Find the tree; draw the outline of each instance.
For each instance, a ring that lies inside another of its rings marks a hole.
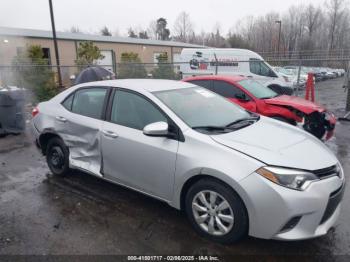
[[[152,39],[157,39],[157,22],[156,20],[152,20],[150,23],[148,29],[147,27],[147,32],[148,36]]]
[[[249,42],[248,42],[244,39],[242,35],[230,32],[228,36],[227,41],[230,47],[233,48],[251,49]]]
[[[100,31],[101,35],[104,36],[112,36],[112,34],[108,28],[106,27],[108,26],[104,26]]]
[[[128,30],[128,37],[133,38],[137,38],[138,37],[134,30],[130,27]]]
[[[48,100],[54,96],[58,93],[57,87],[54,78],[54,74],[49,65],[49,61],[44,58],[44,54],[41,45],[32,45],[28,46],[25,52],[15,57],[14,58],[12,63],[16,73],[15,80],[16,78],[16,85],[26,88],[31,91],[32,91],[35,96],[36,100],[40,101],[44,101]]]
[[[119,77],[117,78],[146,78],[147,76],[147,72],[143,64],[141,64],[141,61],[137,53],[130,52],[128,53],[126,52],[121,54],[121,63],[120,63],[117,76]]]
[[[190,42],[190,39],[193,35],[193,25],[190,19],[190,18],[189,14],[185,12],[181,12],[175,21],[174,26],[174,39],[178,41],[187,43]]]
[[[329,46],[329,50],[330,50],[334,49],[336,34],[336,32],[338,28],[343,15],[344,15],[344,5],[345,1],[343,0],[328,0],[326,5],[328,10],[329,24],[329,40],[330,38]]]
[[[158,40],[170,40],[170,30],[166,28],[167,26],[167,22],[165,18],[159,18],[157,21],[156,27],[157,37]]]
[[[81,33],[81,31],[79,27],[77,26],[72,26],[70,30],[71,33]]]
[[[173,66],[168,62],[168,56],[166,52],[161,54],[157,57],[158,62],[157,66],[158,67],[154,69],[152,73],[153,77],[157,79],[176,79],[176,74],[175,74]]]
[[[77,58],[75,62],[79,67],[83,67],[92,65],[96,64],[97,60],[103,59],[104,57],[101,53],[100,49],[91,41],[83,41],[85,42],[80,42],[79,45],[77,52]]]
[[[139,34],[139,38],[142,39],[149,39],[147,32],[148,31],[140,31]]]

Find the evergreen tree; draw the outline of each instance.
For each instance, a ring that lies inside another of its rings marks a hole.
[[[44,58],[44,53],[40,45],[31,45],[33,46],[28,46],[25,52],[15,57],[14,58],[12,63],[15,69],[15,85],[26,88],[34,94],[37,101],[45,101],[50,99],[58,93],[57,87],[55,81],[54,73],[49,65],[49,61]]]
[[[77,52],[77,57],[78,57],[75,62],[80,68],[96,64],[96,60],[103,59],[104,57],[101,53],[100,49],[96,46],[95,47],[94,43],[91,41],[80,42]]]

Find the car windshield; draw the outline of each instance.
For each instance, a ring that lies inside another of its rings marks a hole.
[[[253,115],[242,108],[234,104],[223,97],[201,87],[194,86],[194,87],[173,90],[153,92],[153,94],[158,98],[191,128],[210,127],[211,130],[217,130],[222,129],[222,131],[226,130],[226,127],[237,121],[245,119],[252,119]]]
[[[257,82],[253,80],[243,80],[238,82],[241,86],[252,94],[257,98],[260,99],[265,99],[272,98],[277,96],[279,95],[272,90]]]

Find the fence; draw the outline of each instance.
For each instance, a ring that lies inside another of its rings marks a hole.
[[[245,67],[245,72],[248,71],[260,78],[268,77],[272,78],[275,76],[262,60],[226,60],[218,59],[211,61],[202,61],[199,59],[188,62],[168,63],[118,63],[114,65],[103,65],[103,67],[110,68],[114,68],[116,74],[116,78],[153,78],[178,80],[188,76],[206,74],[234,74],[234,72],[240,73],[239,68]],[[314,52],[312,57],[310,53],[289,53],[288,58],[271,53],[262,53],[265,59],[274,69],[280,75],[294,87],[297,95],[301,94],[300,90],[304,87],[306,81],[307,73],[311,71],[315,73],[315,81],[320,81],[340,77],[345,75],[345,70],[349,71],[348,65],[350,60],[348,53],[343,50],[341,54],[335,52],[331,54],[318,53]],[[0,65],[0,85],[9,85],[23,87],[30,89],[36,86],[47,85],[52,77],[51,84],[57,82],[57,67],[52,65],[38,65],[26,63],[14,66],[12,65]],[[62,65],[60,68],[64,86],[68,87],[74,84],[73,75],[77,75],[85,66],[67,65]],[[350,100],[348,103],[348,109],[350,109]]]

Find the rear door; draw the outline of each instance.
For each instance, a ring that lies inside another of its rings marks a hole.
[[[65,109],[60,110],[59,114],[56,115],[55,120],[55,126],[57,131],[61,136],[68,147],[70,151],[70,163],[74,166],[91,172],[95,174],[100,174],[101,165],[100,142],[100,131],[102,127],[104,115],[109,89],[101,87],[89,87],[77,90],[63,101],[62,105]]]
[[[165,200],[171,200],[173,193],[173,189],[176,159],[179,141],[177,140],[164,137],[151,137],[143,134],[143,128],[149,124],[162,121],[168,122],[171,127],[170,121],[164,113],[150,100],[141,94],[127,90],[121,89],[117,89],[112,96],[111,102],[109,106],[109,121],[105,122],[103,126],[101,139],[102,143],[103,167],[104,176],[109,179]]]

